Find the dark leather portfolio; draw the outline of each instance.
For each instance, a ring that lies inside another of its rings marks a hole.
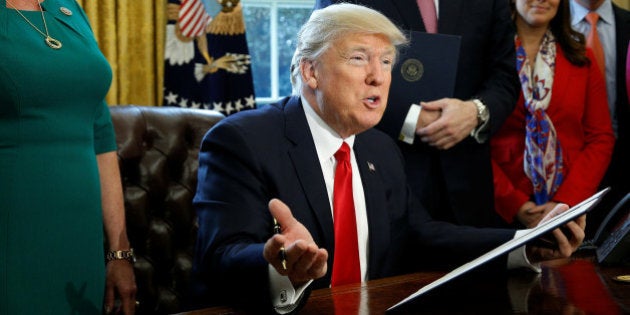
[[[420,101],[430,101],[453,96],[461,41],[460,36],[440,34],[432,34],[414,31],[405,32],[410,40],[410,44],[399,49],[398,60],[392,72],[392,79],[388,103],[393,106],[399,105],[404,106],[411,104],[420,104]]]

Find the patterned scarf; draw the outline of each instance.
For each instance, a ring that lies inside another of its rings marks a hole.
[[[527,111],[526,116],[526,124],[524,170],[533,185],[534,200],[538,205],[543,204],[550,200],[557,190],[563,179],[563,165],[562,150],[553,124],[546,112],[551,99],[552,90],[555,67],[556,49],[556,40],[549,29],[544,36],[538,53],[533,64],[527,57],[518,35],[515,40],[517,59],[517,69],[522,87],[522,91],[525,101],[524,105]]]

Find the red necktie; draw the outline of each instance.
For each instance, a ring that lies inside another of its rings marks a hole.
[[[342,146],[334,155],[337,162],[334,181],[333,202],[334,230],[335,242],[334,259],[332,269],[332,277],[331,286],[336,286],[345,284],[361,282],[360,275],[360,266],[358,254],[358,248],[357,231],[353,197],[352,182],[352,172],[350,160],[350,149],[347,143],[343,142]]]
[[[600,40],[597,30],[597,23],[599,19],[599,15],[595,12],[589,12],[585,18],[591,26],[586,42],[587,46],[591,48],[594,54],[597,63],[603,75],[605,75],[605,59],[603,47]]]
[[[417,0],[418,7],[419,7],[426,31],[429,33],[437,33],[437,12],[435,6],[434,0]]]

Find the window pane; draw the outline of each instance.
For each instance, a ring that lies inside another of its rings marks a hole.
[[[279,8],[278,11],[278,53],[279,59],[278,63],[279,83],[279,95],[282,96],[290,95],[292,91],[290,81],[290,65],[296,46],[296,35],[303,24],[307,21],[312,9],[311,7],[307,8]]]
[[[247,41],[251,58],[251,66],[254,83],[254,88],[256,97],[271,97],[271,82],[270,75],[271,67],[270,62],[271,44],[269,31],[270,25],[270,7],[266,6],[258,6],[246,5],[242,7],[245,20]]]
[[[315,0],[241,0],[246,27],[246,35],[251,57],[251,67],[257,104],[260,105],[275,101],[278,97],[282,97],[291,94],[291,89],[289,69],[295,46],[295,37],[301,26],[308,18],[314,5]]]

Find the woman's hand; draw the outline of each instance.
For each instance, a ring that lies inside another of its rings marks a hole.
[[[136,301],[136,286],[133,265],[130,261],[124,260],[113,260],[108,262],[106,268],[106,281],[105,304],[105,310],[107,314],[120,314],[133,315],[137,306]],[[121,304],[115,309],[114,302],[116,297],[120,298]]]

